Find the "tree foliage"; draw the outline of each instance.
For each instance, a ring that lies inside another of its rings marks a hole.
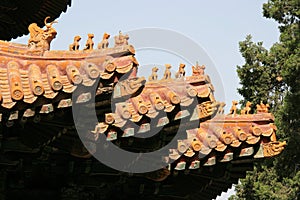
[[[237,67],[237,72],[240,79],[241,87],[237,90],[244,98],[243,103],[250,100],[254,105],[262,101],[265,103],[269,103],[276,118],[276,124],[278,128],[277,134],[280,140],[286,140],[288,144],[282,154],[275,158],[256,164],[254,171],[248,173],[246,178],[242,180],[240,184],[236,186],[236,195],[231,197],[230,200],[245,199],[275,199],[300,199],[300,32],[299,28],[300,5],[299,0],[270,0],[263,5],[263,13],[265,17],[273,19],[279,23],[280,37],[279,42],[274,44],[269,50],[265,49],[262,42],[253,43],[251,36],[247,36],[245,41],[240,42],[240,51],[245,60],[245,65]]]
[[[246,40],[239,43],[240,47],[240,51],[246,62],[243,66],[237,66],[237,72],[240,79],[240,84],[244,87],[238,88],[238,92],[244,97],[243,104],[250,99],[254,105],[261,103],[259,102],[261,101],[270,103],[271,108],[282,103],[284,95],[286,84],[282,80],[281,69],[282,71],[282,63],[279,62],[283,61],[277,59],[283,54],[279,52],[284,50],[283,49],[280,44],[275,44],[269,51],[263,47],[263,43],[259,41],[256,45],[252,40],[251,34],[246,37]]]

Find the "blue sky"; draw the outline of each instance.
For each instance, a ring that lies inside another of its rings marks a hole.
[[[218,90],[224,90],[217,85],[216,92],[217,100],[225,101],[227,105],[226,110],[230,108],[232,100],[238,100],[241,98],[237,93],[237,87],[239,82],[236,71],[236,65],[243,65],[243,60],[239,52],[238,42],[244,40],[247,34],[251,34],[254,41],[263,41],[266,48],[268,48],[279,39],[279,34],[277,25],[274,21],[267,19],[262,16],[262,5],[266,0],[262,1],[244,0],[232,0],[220,1],[212,0],[208,1],[198,0],[174,0],[170,1],[164,0],[112,0],[108,1],[90,0],[73,0],[71,8],[58,19],[59,23],[54,25],[58,33],[57,37],[52,43],[52,49],[68,49],[69,44],[72,43],[74,35],[81,35],[82,39],[81,44],[81,48],[84,46],[87,33],[95,33],[95,44],[100,41],[104,32],[108,32],[112,35],[116,35],[120,29],[123,32],[132,32],[132,30],[147,28],[151,27],[174,32],[188,38],[204,50],[212,62],[205,62],[199,54],[199,64],[212,64],[206,68],[214,67],[219,74],[210,74],[213,83],[220,81],[224,89],[225,96],[218,94]],[[142,69],[145,68],[150,64],[155,64],[163,66],[166,63],[171,63],[176,71],[179,62],[185,62],[184,57],[177,57],[166,52],[154,50],[137,51],[137,57]],[[27,43],[28,35],[16,40],[16,42]],[[190,46],[185,46],[181,49],[189,50]],[[128,41],[134,45],[134,39],[132,38]],[[187,65],[187,73],[190,74],[189,66]],[[225,195],[219,199],[228,199]],[[150,42],[155,43],[153,37]],[[144,77],[150,75],[145,72]],[[173,40],[174,44],[179,41]]]

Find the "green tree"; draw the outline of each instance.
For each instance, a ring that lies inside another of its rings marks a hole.
[[[271,105],[271,109],[276,117],[276,124],[278,128],[277,134],[281,140],[286,140],[288,144],[282,154],[275,158],[267,160],[261,163],[257,163],[253,171],[248,173],[247,177],[242,180],[240,184],[236,186],[236,195],[229,199],[264,199],[268,200],[273,199],[300,199],[300,47],[300,29],[299,24],[300,8],[300,4],[299,0],[270,0],[263,5],[263,13],[265,17],[273,19],[279,23],[280,37],[280,41],[272,46],[269,50],[265,49],[262,42],[256,43],[252,42],[251,36],[247,36],[245,41],[240,42],[240,51],[245,60],[245,65],[237,67],[237,72],[240,79],[241,87],[237,90],[245,99],[241,102],[251,101],[254,105],[262,101]]]
[[[238,88],[238,92],[245,98],[241,101],[244,105],[246,101],[252,100],[253,105],[259,104],[261,100],[266,103],[267,102],[270,104],[271,108],[276,109],[276,106],[282,104],[283,99],[286,88],[286,84],[282,81],[282,77],[280,72],[282,71],[282,60],[277,59],[282,55],[279,51],[283,49],[280,44],[275,44],[269,51],[263,47],[263,43],[259,41],[256,45],[252,40],[251,34],[246,37],[246,40],[239,43],[240,47],[240,51],[246,62],[243,66],[237,66],[237,72],[240,79],[240,84],[244,87]]]

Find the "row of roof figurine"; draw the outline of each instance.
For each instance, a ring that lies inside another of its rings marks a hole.
[[[267,113],[269,112],[269,108],[270,108],[269,104],[264,104],[263,102],[259,102],[261,103],[256,105],[257,111],[257,113]],[[241,109],[240,113],[241,115],[250,114],[252,103],[248,101],[247,100],[245,107],[242,109]],[[229,114],[233,114],[233,115],[237,114],[237,108],[238,102],[236,101],[232,101],[232,105],[230,110],[229,113]]]
[[[57,33],[57,31],[51,26],[55,23],[57,23],[57,21],[53,21],[49,23],[46,21],[51,18],[49,16],[45,18],[44,23],[47,29],[43,29],[36,24],[38,23],[33,23],[29,25],[28,29],[30,34],[30,37],[28,41],[28,45],[29,49],[34,50],[36,49],[45,51],[50,50],[50,45],[52,40],[56,37]],[[125,35],[124,36],[120,30],[118,35],[114,37],[115,41],[115,47],[119,46],[128,45],[128,41],[129,37],[128,34]],[[110,38],[110,34],[106,33],[104,33],[102,40],[98,45],[98,49],[103,49],[108,48],[109,44],[108,38],[109,39]],[[94,39],[94,34],[90,33],[89,32],[88,37],[88,38],[86,42],[84,50],[93,50],[94,46],[93,37]],[[74,39],[73,43],[69,45],[69,49],[70,51],[74,51],[79,50],[81,37],[77,35]]]
[[[128,34],[125,35],[124,36],[120,30],[118,35],[114,37],[115,43],[115,47],[119,46],[128,45],[128,41],[129,37]],[[109,34],[105,32],[103,35],[102,41],[99,43],[98,44],[97,48],[99,49],[103,49],[108,48],[109,44],[109,42],[110,34]],[[93,50],[94,48],[94,44],[93,37],[94,39],[94,34],[90,33],[88,34],[88,38],[86,42],[84,50]],[[80,45],[79,43],[81,39],[81,37],[77,35],[77,36],[74,37],[74,39],[73,43],[69,45],[69,50],[71,51],[75,51],[79,50]]]
[[[204,65],[200,66],[197,61],[196,66],[192,66],[192,76],[204,75],[205,66]],[[180,78],[185,76],[185,67],[186,65],[182,63],[180,63],[179,68],[175,75],[175,78]],[[165,64],[165,66],[166,68],[162,79],[171,79],[171,70],[169,70],[173,67],[169,64]],[[157,73],[159,69],[157,67],[153,67],[152,70],[152,72],[148,79],[150,81],[155,81],[158,79],[158,75]]]

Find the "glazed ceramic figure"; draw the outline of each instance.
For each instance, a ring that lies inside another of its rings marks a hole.
[[[172,66],[169,64],[165,64],[166,69],[165,70],[164,74],[163,79],[171,79],[171,71],[170,70]]]
[[[98,49],[103,49],[108,48],[109,44],[108,38],[109,39],[110,38],[110,34],[106,33],[104,33],[102,40],[98,45]]]
[[[93,43],[94,34],[90,33],[88,35],[88,40],[87,38],[85,49],[83,50],[93,50],[94,42]]]
[[[81,37],[77,35],[77,36],[74,37],[74,39],[73,43],[69,45],[69,50],[71,51],[75,51],[79,50],[79,45],[80,47],[79,42],[81,39]]]
[[[52,27],[53,23],[57,23],[56,21],[50,22],[52,23],[47,23],[47,20],[51,17],[47,16],[44,21],[46,28],[45,30],[41,28],[35,23],[30,24],[28,28],[30,34],[30,38],[28,41],[28,47],[31,49],[40,49],[46,51],[50,50],[50,45],[51,41],[55,38],[57,34],[56,30]]]

